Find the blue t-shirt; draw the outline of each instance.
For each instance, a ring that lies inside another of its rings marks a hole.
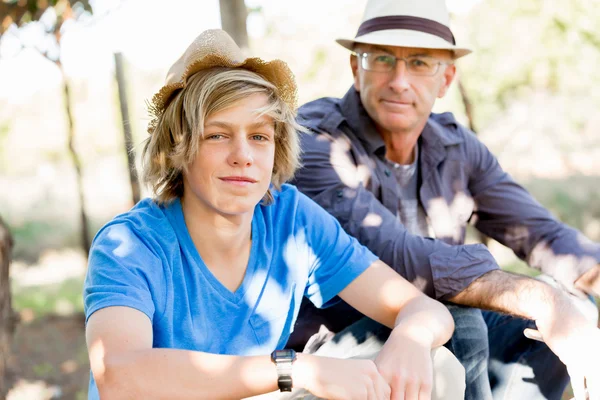
[[[273,191],[274,202],[267,206],[260,204],[256,206],[252,222],[252,244],[245,276],[239,288],[234,293],[222,285],[204,264],[195,247],[186,227],[180,201],[176,200],[166,205],[159,205],[150,199],[144,199],[128,212],[118,216],[102,228],[95,237],[90,254],[88,271],[84,286],[84,301],[86,320],[97,310],[111,306],[127,306],[145,313],[153,325],[153,348],[172,348],[233,355],[265,355],[285,345],[293,328],[303,296],[307,296],[318,308],[324,306],[378,258],[347,234],[333,217],[291,185],[283,185],[281,192]],[[99,398],[93,377],[90,382],[89,399]]]

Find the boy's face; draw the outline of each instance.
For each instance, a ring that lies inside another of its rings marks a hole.
[[[270,185],[274,163],[275,145],[274,121],[271,117],[257,114],[256,110],[267,106],[267,96],[263,94],[254,94],[237,102],[230,107],[208,116],[204,123],[204,134],[200,140],[198,153],[184,175],[184,201],[199,205],[198,209],[225,215],[233,215],[251,212],[264,196]]]

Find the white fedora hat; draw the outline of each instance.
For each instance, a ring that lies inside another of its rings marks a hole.
[[[449,14],[444,0],[368,0],[362,21],[355,38],[351,39],[340,38],[335,42],[352,51],[356,43],[393,46],[453,50],[456,59],[472,52],[469,48],[457,47],[454,37],[449,27]]]

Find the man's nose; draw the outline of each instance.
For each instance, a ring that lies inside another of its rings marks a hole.
[[[409,86],[409,75],[407,65],[407,61],[402,59],[397,59],[397,62],[391,76],[390,81],[390,86],[394,91],[399,92],[406,90]]]

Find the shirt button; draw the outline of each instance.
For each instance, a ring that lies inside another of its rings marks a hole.
[[[343,196],[343,192],[342,190],[338,190],[337,193],[336,192],[338,198],[342,198]]]
[[[385,174],[388,178],[389,177],[391,176],[391,172],[387,169],[385,170]]]

